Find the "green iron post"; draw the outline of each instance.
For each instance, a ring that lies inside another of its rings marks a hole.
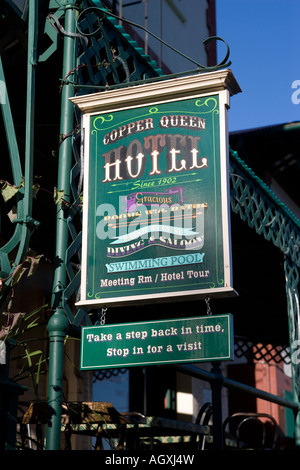
[[[47,431],[47,441],[46,446],[47,450],[60,450],[60,439],[63,375],[63,365],[64,343],[69,323],[65,314],[63,293],[66,286],[66,275],[65,256],[68,245],[68,239],[67,212],[58,203],[57,208],[56,251],[56,262],[53,285],[52,306],[52,316],[48,323],[49,341],[50,339],[49,362],[48,405],[49,415]],[[59,155],[58,184],[57,188],[64,191],[64,200],[68,201],[70,190],[70,176],[72,160],[72,138],[63,138],[60,147]],[[73,105],[70,100],[74,93],[72,84],[64,84],[62,90],[60,136],[66,136],[70,134],[73,128],[74,114]],[[63,78],[75,67],[75,38],[68,34],[64,36],[63,67]],[[65,31],[69,33],[75,33],[75,11],[73,7],[74,2],[60,2],[65,8]]]
[[[213,440],[214,450],[224,450],[222,420],[222,393],[223,377],[219,362],[216,362],[213,366],[212,371],[215,375],[216,380],[211,383],[212,394],[213,416]]]

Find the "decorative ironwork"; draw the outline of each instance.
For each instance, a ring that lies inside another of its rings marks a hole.
[[[90,1],[84,0],[79,3],[79,15],[77,21],[77,66],[62,79],[62,86],[67,85],[71,76],[78,93],[89,91],[93,92],[100,88],[119,86],[165,78],[155,62],[145,54],[118,23],[118,17],[107,10],[93,6]],[[230,151],[231,178],[231,209],[254,230],[278,247],[285,255],[286,286],[291,338],[297,340],[299,310],[298,293],[300,258],[299,254],[300,238],[300,223],[289,210],[273,194],[269,189],[243,162],[234,151]],[[68,225],[70,240],[65,259],[66,265],[67,283],[63,293],[63,307],[70,324],[76,327],[83,324],[91,325],[91,317],[83,310],[79,309],[74,312],[73,305],[80,286],[81,244],[81,205],[83,156],[81,147],[80,114],[75,115],[76,123],[73,134],[63,137],[72,139],[73,157],[73,165],[70,176],[71,194],[71,201],[66,209],[68,213]],[[45,60],[57,48],[56,35],[69,33],[59,25],[65,9],[60,7],[46,19],[45,31],[54,43],[41,56],[38,60]],[[15,233],[10,241],[0,252],[1,269],[9,274],[10,266],[8,259],[8,253],[17,246],[20,240],[20,231],[22,224],[18,224]],[[216,67],[219,68],[228,66],[229,47],[225,57]],[[204,67],[193,60],[199,71],[207,71],[212,68]],[[21,170],[17,169],[16,183],[21,174]],[[223,40],[217,36],[206,40]],[[53,26],[57,28],[55,37]],[[52,8],[58,3],[52,2]],[[18,163],[14,162],[17,168]]]
[[[125,375],[128,371],[128,369],[127,368],[123,368],[121,369],[106,369],[94,371],[93,376],[93,383],[97,383],[95,382],[100,381],[111,379],[112,377],[116,377],[121,374],[121,375]]]
[[[258,234],[263,236],[266,240],[270,241],[283,252],[284,255],[290,259],[295,266],[300,266],[300,222],[293,214],[274,194],[263,181],[258,178],[254,173],[239,157],[237,152],[230,150],[230,161],[231,169],[230,173],[231,185],[231,207],[234,213],[238,214],[242,220],[246,222]]]
[[[291,348],[298,345],[300,340],[299,331],[299,290],[300,242],[300,222],[294,215],[254,173],[239,157],[237,153],[230,149],[231,210],[235,213],[252,229],[279,248],[284,256],[284,270],[286,282],[287,307],[287,311],[289,322],[289,335]],[[291,362],[293,373],[294,388],[298,397],[300,396],[300,371],[298,361],[295,363]]]
[[[77,21],[76,45],[77,49],[77,65],[60,80],[63,87],[71,84],[78,93],[94,92],[108,88],[129,86],[150,81],[168,79],[178,75],[164,75],[157,65],[131,38],[117,21],[118,17],[101,8],[91,7],[92,3],[87,0],[76,2],[79,13]],[[300,222],[295,217],[239,157],[235,152],[230,151],[231,208],[250,228],[280,249],[284,255],[284,266],[286,281],[287,307],[289,318],[291,345],[299,340],[299,276],[300,256],[299,252],[300,240]],[[67,280],[60,293],[64,302],[58,306],[63,309],[69,324],[73,327],[92,324],[92,318],[85,310],[77,309],[74,313],[74,304],[80,285],[81,245],[81,202],[83,167],[83,157],[81,145],[80,114],[75,109],[75,121],[74,130],[62,139],[72,139],[73,161],[70,176],[71,193],[66,205],[63,209],[67,216],[69,241],[64,260]],[[30,212],[19,199],[19,221],[10,240],[0,251],[1,270],[9,276],[12,270],[8,255],[19,246],[20,260],[24,255],[24,250],[31,228]],[[45,30],[52,42],[51,46],[40,56],[39,61],[46,60],[58,47],[57,40],[59,33],[68,36],[67,28],[60,28],[60,20],[69,8],[75,8],[62,1],[50,0],[49,5],[55,11],[47,18]],[[18,154],[13,152],[16,141],[11,132],[7,133],[15,185],[20,183],[22,174]],[[254,350],[256,357],[272,358],[275,362],[282,356],[284,361],[288,360],[285,351],[264,347]],[[206,67],[186,57],[197,66],[197,69],[183,74],[206,72],[230,66],[228,45],[224,59],[214,67]],[[300,369],[298,364],[292,364],[296,396],[300,397]],[[10,125],[13,133],[12,116],[5,115],[3,120]],[[204,44],[212,40],[224,40],[215,36],[205,40]],[[2,289],[0,298],[3,302],[6,289]],[[5,81],[1,67],[0,80]],[[33,89],[26,99],[31,100]],[[5,113],[10,109],[6,105]],[[174,48],[165,44],[178,53]]]
[[[183,72],[182,74],[193,73],[201,71],[206,72],[228,67],[232,64],[229,60],[230,50],[228,45],[220,36],[213,36],[208,38],[203,41],[203,46],[214,40],[223,42],[226,47],[226,54],[222,61],[214,66],[210,67],[203,65],[184,54],[160,38],[144,27],[126,19],[118,16],[105,9],[104,9],[93,6],[85,9],[79,14],[77,26],[77,30],[82,37],[93,37],[101,34],[102,27],[101,24],[105,17],[113,23],[112,19],[119,20],[137,28],[141,29],[172,50],[197,66],[197,69],[189,72]],[[80,25],[82,18],[92,12],[102,16],[99,19],[97,15],[97,28],[93,31],[87,32],[81,29]],[[118,55],[117,58],[122,61],[122,57]],[[171,77],[175,76],[181,75],[179,74],[172,74]],[[145,84],[145,78],[141,81]],[[122,26],[117,25],[122,30]],[[170,78],[170,75],[164,78]],[[164,77],[160,77],[161,80]],[[119,88],[120,84],[117,85]]]
[[[263,361],[267,363],[275,363],[277,364],[284,363],[289,365],[291,363],[290,348],[269,344],[261,343],[257,344],[247,340],[237,339],[234,346],[234,353],[237,359],[243,358],[247,359],[247,362],[259,361]]]

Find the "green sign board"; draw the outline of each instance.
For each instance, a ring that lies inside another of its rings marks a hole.
[[[188,296],[226,296],[235,293],[232,287],[229,218],[227,134],[226,118],[228,93],[226,89],[202,93],[198,76],[186,78],[176,86],[165,83],[165,93],[161,93],[162,84],[153,84],[126,90],[111,91],[100,95],[97,106],[92,104],[84,116],[85,150],[83,243],[81,299],[78,306],[122,305],[126,303],[151,302],[168,299],[169,301]]]
[[[134,323],[106,325],[82,328],[81,345],[81,359],[80,366],[82,370],[86,370],[150,365],[200,362],[217,360],[222,361],[232,359],[233,339],[232,314],[222,314],[199,317]]]

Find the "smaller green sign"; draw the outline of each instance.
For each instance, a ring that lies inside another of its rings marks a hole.
[[[81,370],[89,369],[120,368],[124,367],[191,362],[198,362],[228,360],[232,359],[233,331],[231,314],[223,314],[189,318],[121,324],[86,327],[82,328],[81,343],[81,355],[80,366]]]

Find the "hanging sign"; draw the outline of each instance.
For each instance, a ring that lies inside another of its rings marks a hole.
[[[82,328],[81,347],[81,359],[80,368],[84,370],[165,364],[201,362],[218,360],[222,361],[232,359],[233,344],[232,317],[229,313],[220,315],[215,315],[172,320],[168,320],[87,327]]]
[[[84,153],[83,234],[81,298],[77,306],[122,305],[197,297],[233,295],[229,217],[227,119],[229,96],[239,89],[229,70],[99,93],[71,99],[83,111]]]

